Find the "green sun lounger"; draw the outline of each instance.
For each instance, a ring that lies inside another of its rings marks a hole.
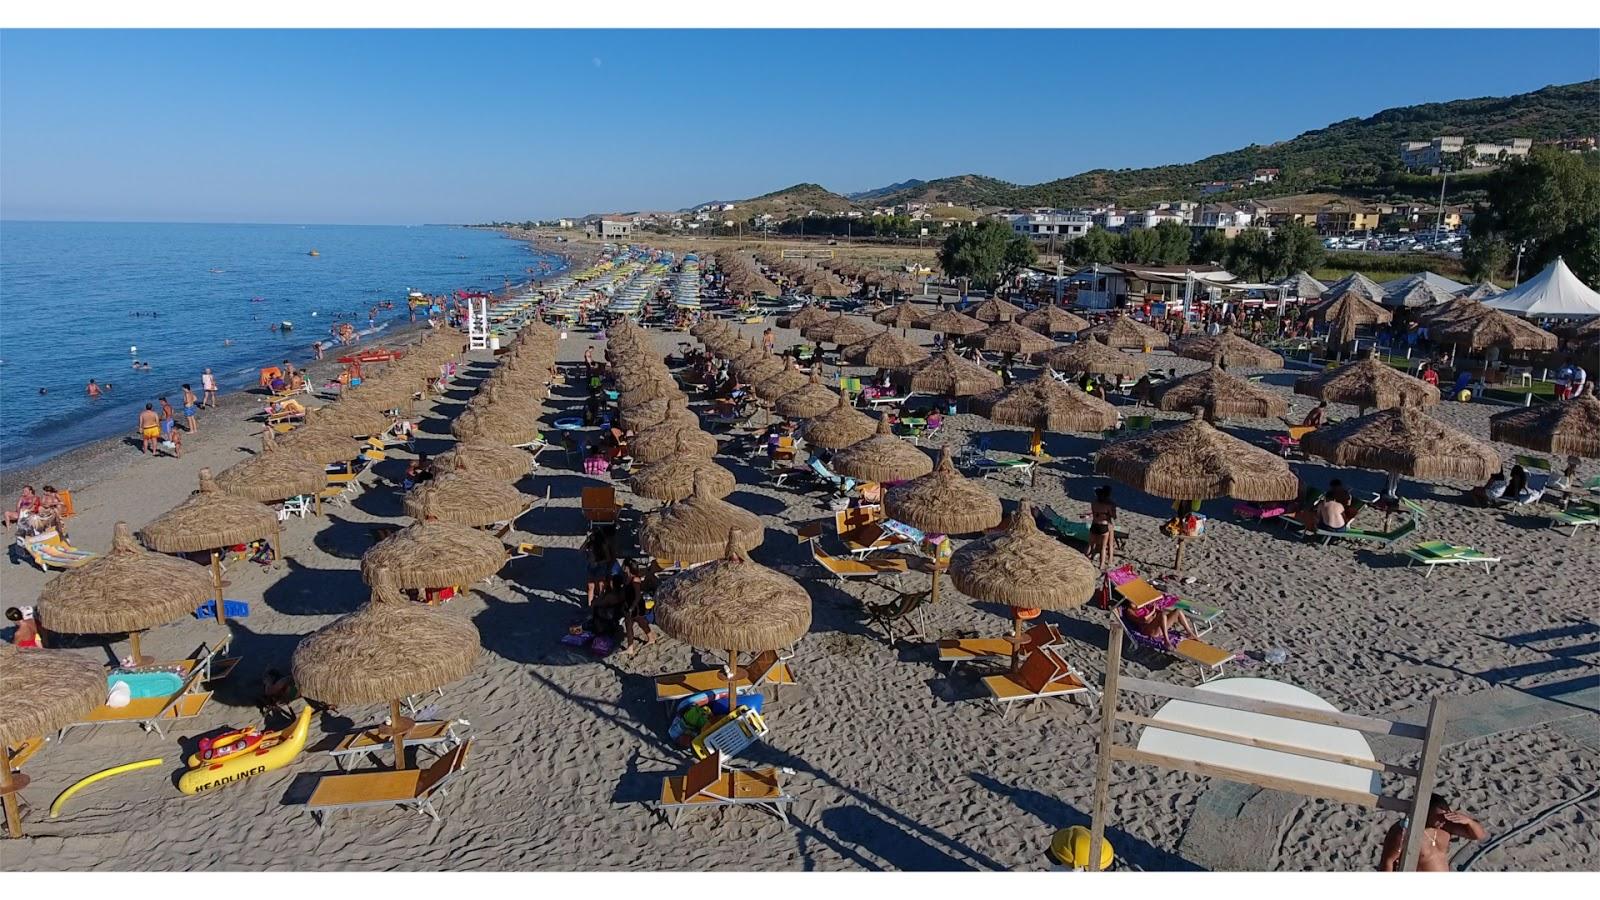
[[[1487,555],[1473,548],[1441,541],[1432,541],[1422,543],[1404,553],[1413,563],[1419,563],[1425,566],[1429,578],[1436,566],[1462,564],[1482,564],[1487,574],[1491,565],[1499,562],[1500,558]]]
[[[1585,526],[1600,527],[1600,509],[1593,505],[1585,503],[1572,506],[1565,510],[1555,511],[1549,514],[1553,526],[1558,528],[1572,527],[1572,536],[1576,536],[1579,529]]]
[[[1348,528],[1341,530],[1318,529],[1317,535],[1322,538],[1324,545],[1330,544],[1335,538],[1375,544],[1384,547],[1388,547],[1408,536],[1416,530],[1418,523],[1415,518],[1410,518],[1395,528],[1388,531],[1370,531],[1354,528]]]
[[[1062,538],[1087,544],[1090,536],[1090,523],[1069,520],[1050,507],[1044,507],[1040,511],[1045,520],[1047,529],[1053,531]],[[1126,539],[1128,534],[1127,530],[1119,526],[1115,530],[1116,538],[1120,541]]]

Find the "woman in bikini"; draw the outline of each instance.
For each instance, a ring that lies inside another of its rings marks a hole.
[[[1091,557],[1098,555],[1102,569],[1109,569],[1115,567],[1115,529],[1114,525],[1117,513],[1117,506],[1111,498],[1111,490],[1109,486],[1102,486],[1095,489],[1095,497],[1090,506],[1091,524],[1090,528],[1089,553]]]

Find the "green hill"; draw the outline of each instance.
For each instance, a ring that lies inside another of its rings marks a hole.
[[[736,203],[736,212],[740,217],[745,218],[766,214],[782,219],[803,216],[811,209],[831,213],[842,213],[856,207],[847,198],[829,191],[816,183],[802,183]]]

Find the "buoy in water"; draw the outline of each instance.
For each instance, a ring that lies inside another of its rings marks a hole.
[[[137,346],[130,346],[129,350],[130,354],[136,354],[138,350]]]

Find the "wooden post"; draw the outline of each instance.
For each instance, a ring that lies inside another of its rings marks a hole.
[[[405,721],[400,712],[400,701],[396,699],[391,701],[391,720],[390,725],[395,755],[395,770],[402,770],[406,768],[404,752],[404,737],[407,729],[404,725]]]
[[[225,605],[223,584],[220,561],[220,550],[214,549],[211,554],[211,564],[213,580],[216,593],[216,612],[215,617],[219,625],[225,625]]]
[[[1445,703],[1442,698],[1435,697],[1431,702],[1426,728],[1427,735],[1423,745],[1416,782],[1416,790],[1406,831],[1406,842],[1400,862],[1400,871],[1415,871],[1425,830],[1432,791],[1436,777],[1437,763],[1440,749],[1443,742],[1446,716]]]
[[[737,650],[733,648],[728,648],[728,706],[730,715],[735,713],[737,706],[737,681],[739,676],[737,662]]]
[[[129,639],[131,647],[131,653],[135,666],[142,666],[147,664],[152,661],[149,657],[142,655],[140,642],[142,632],[138,631],[133,631],[129,633]]]
[[[1118,615],[1113,613],[1108,623],[1107,663],[1101,701],[1101,716],[1095,784],[1091,810],[1091,831],[1089,849],[1090,871],[1098,871],[1104,834],[1106,810],[1112,759],[1111,750],[1114,743],[1122,640],[1122,627]]]
[[[23,834],[20,813],[16,799],[16,795],[25,782],[24,778],[13,779],[11,764],[11,752],[9,746],[0,745],[0,792],[3,796],[4,813],[9,836],[14,839],[21,838]]]

